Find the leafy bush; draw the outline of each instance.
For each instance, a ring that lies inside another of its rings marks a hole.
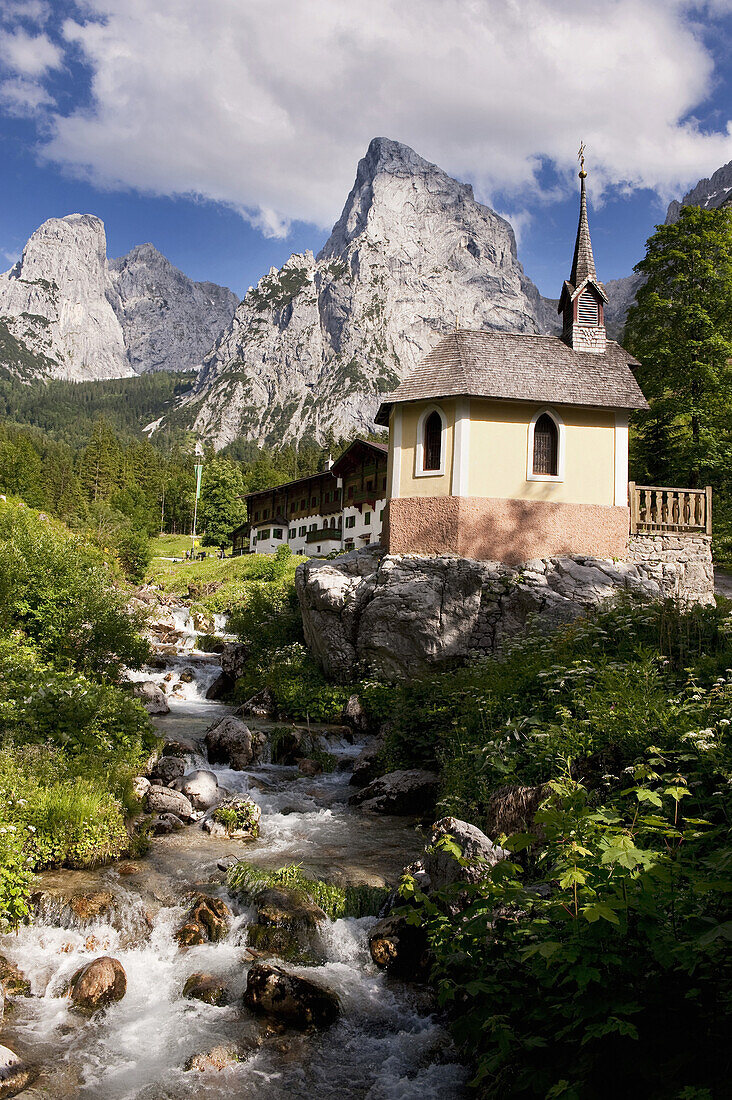
[[[128,580],[138,583],[143,580],[152,558],[152,554],[149,538],[145,532],[131,528],[125,528],[115,537],[115,550],[121,566]]]
[[[328,723],[337,723],[352,689],[328,682],[303,644],[292,644],[281,649],[268,650],[258,655],[250,655],[244,675],[236,682],[235,701],[244,701],[263,687],[267,688],[274,699],[279,712],[294,719]]]
[[[362,884],[356,885],[337,886],[308,876],[302,871],[300,865],[287,865],[276,870],[267,870],[240,860],[227,871],[227,883],[230,889],[245,898],[253,898],[264,888],[275,886],[301,890],[333,920],[345,917],[359,917],[377,914],[389,895],[389,889]]]
[[[625,1095],[696,1097],[721,1095],[729,1078],[730,1054],[725,1034],[732,1002],[731,925],[729,907],[732,871],[729,718],[722,718],[712,727],[685,734],[682,747],[665,753],[653,748],[622,776],[608,776],[613,789],[601,800],[567,772],[548,783],[548,795],[535,819],[540,833],[501,839],[511,850],[529,850],[528,869],[509,859],[497,864],[482,884],[465,888],[471,903],[454,918],[454,891],[427,898],[408,877],[401,891],[413,904],[407,919],[425,926],[435,959],[434,976],[442,1005],[452,1008],[456,1037],[478,1066],[475,1083],[484,1097],[517,1096],[592,1098]],[[706,692],[712,709],[732,702],[732,678]],[[442,845],[460,855],[452,840]]]
[[[0,504],[0,601],[4,610],[4,628],[21,629],[48,659],[95,675],[116,676],[123,665],[139,667],[147,657],[148,647],[138,632],[138,622],[126,611],[124,594],[116,590],[110,570],[99,551],[49,518],[23,507]]]
[[[246,799],[218,807],[213,814],[213,820],[225,826],[228,834],[236,831],[248,831],[252,838],[257,838],[259,834],[259,818],[256,805],[250,800]]]

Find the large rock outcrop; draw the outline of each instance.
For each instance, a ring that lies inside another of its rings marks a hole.
[[[376,137],[359,163],[355,183],[331,236],[316,259],[311,252],[293,255],[279,271],[273,269],[245,296],[229,328],[207,359],[194,394],[186,398],[188,415],[197,432],[221,447],[240,435],[264,443],[370,430],[381,394],[395,385],[458,319],[465,327],[498,329],[531,333],[545,331],[557,322],[518,261],[513,230],[504,219],[475,200],[471,186],[455,180],[402,143]]]
[[[26,244],[21,259],[7,272],[0,276],[0,316],[12,335],[38,360],[36,370],[30,369],[30,377],[41,375],[78,381],[129,376],[135,373],[127,357],[122,327],[106,296],[109,284],[104,223],[99,218],[86,214],[72,214],[65,217],[49,219],[35,231]],[[27,372],[15,369],[21,377],[29,377]]]
[[[122,327],[128,360],[133,370],[137,373],[161,370],[176,371],[197,368],[231,321],[239,301],[230,289],[208,282],[194,282],[180,271],[149,242],[135,247],[127,255],[109,261],[110,289],[107,294]]]
[[[391,680],[423,673],[434,668],[495,652],[506,638],[514,637],[538,619],[547,629],[555,628],[626,589],[651,598],[675,596],[695,603],[713,602],[713,577],[708,537],[665,539],[640,536],[631,540],[630,560],[622,562],[578,556],[532,561],[521,566],[445,556],[389,555],[377,549],[356,550],[331,561],[313,559],[297,567],[296,582],[306,641],[328,676],[347,682],[366,672]]]
[[[211,283],[195,283],[176,268],[150,244],[138,246],[127,255],[108,262],[104,222],[92,214],[74,214],[47,220],[29,238],[20,260],[0,278],[0,364],[26,382],[39,378],[81,381],[123,377],[154,370],[180,370],[196,368],[232,319],[238,299],[230,290]]]

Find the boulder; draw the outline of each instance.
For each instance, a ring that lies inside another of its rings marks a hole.
[[[228,989],[224,981],[209,974],[201,972],[195,972],[186,980],[183,990],[183,997],[199,1000],[210,1005],[220,1005],[224,1002]]]
[[[174,738],[166,738],[162,750],[162,755],[165,757],[169,756],[182,757],[200,752],[200,747],[194,740],[180,737]]]
[[[35,1074],[10,1048],[0,1045],[0,1100],[13,1097],[24,1090],[31,1082]]]
[[[153,784],[148,791],[146,797],[146,804],[148,811],[163,814],[174,814],[186,821],[193,820],[194,816],[193,806],[187,797],[180,792],[165,786]]]
[[[309,777],[313,777],[322,773],[323,771],[323,765],[317,761],[310,758],[302,758],[297,760],[298,769],[303,776]]]
[[[210,763],[224,764],[235,770],[242,770],[260,760],[262,749],[266,740],[264,735],[259,731],[252,731],[241,719],[229,714],[211,726],[205,735],[205,743]]]
[[[253,840],[259,837],[261,813],[261,808],[251,799],[243,795],[236,795],[223,799],[213,812],[202,821],[202,828],[213,837],[243,840]]]
[[[221,798],[221,793],[216,776],[213,772],[201,768],[188,773],[176,782],[176,786],[191,802],[197,810],[207,810],[217,805]]]
[[[179,675],[179,681],[185,683],[190,683],[195,680],[196,670],[190,666],[183,669]]]
[[[291,727],[278,729],[276,738],[271,749],[271,761],[276,764],[287,766],[295,766],[298,759],[305,756],[304,748],[312,743],[307,729]]]
[[[150,775],[151,783],[163,786],[170,786],[177,780],[183,777],[185,770],[185,765],[184,760],[174,756],[166,755],[158,759],[151,770]]]
[[[231,910],[221,898],[200,894],[193,894],[192,902],[183,924],[174,935],[181,947],[208,942],[217,942],[225,938],[228,933],[231,922]]]
[[[369,933],[369,950],[375,964],[395,976],[415,980],[420,980],[426,978],[429,967],[429,955],[425,933],[422,927],[409,924],[404,916],[389,915],[373,925]]]
[[[220,661],[222,672],[228,676],[234,683],[244,672],[249,651],[247,646],[241,643],[231,642],[225,645],[221,653]]]
[[[358,694],[352,694],[349,698],[342,710],[341,719],[344,724],[361,733],[368,733],[369,725],[368,718],[364,707]]]
[[[383,770],[379,764],[379,756],[383,747],[383,742],[379,739],[374,739],[370,744],[366,745],[354,762],[350,780],[350,784],[359,787],[364,787],[378,777]]]
[[[140,800],[144,799],[151,785],[149,779],[143,776],[135,776],[132,781],[132,790],[136,798]]]
[[[423,856],[407,870],[414,868],[422,875],[420,885],[423,890],[438,890],[458,882],[473,883],[480,881],[496,863],[510,856],[509,852],[495,844],[477,827],[454,817],[445,817],[436,822],[432,827],[430,839]],[[450,836],[460,849],[467,866],[463,866],[450,852],[438,849],[431,851],[441,838]]]
[[[31,986],[30,981],[26,979],[19,967],[4,956],[0,954],[0,988],[8,997],[31,996]]]
[[[207,1052],[203,1052],[191,1057],[184,1066],[186,1072],[193,1071],[205,1072],[211,1070],[220,1071],[237,1063],[242,1059],[242,1053],[235,1044],[218,1045]]]
[[[205,694],[206,699],[212,701],[217,701],[223,699],[232,691],[234,684],[225,673],[221,672],[208,688]]]
[[[326,913],[302,889],[274,886],[253,893],[248,899],[257,909],[256,923],[248,927],[248,944],[259,952],[276,955],[290,962],[315,963],[320,955],[313,947],[313,934],[327,919]]]
[[[113,958],[105,956],[91,961],[75,973],[71,980],[69,995],[77,1009],[86,1014],[92,1014],[120,1000],[125,996],[127,985],[125,972],[120,962]]]
[[[169,713],[170,709],[162,689],[152,681],[141,681],[133,684],[133,695],[141,701],[146,711],[151,715],[165,715]]]
[[[545,793],[544,785],[531,786],[507,785],[495,790],[489,800],[486,809],[486,822],[490,832],[495,835],[532,831],[534,816]],[[605,760],[603,768],[604,772],[612,771],[612,766]]]
[[[254,1012],[271,1016],[285,1023],[302,1030],[327,1027],[334,1023],[340,1013],[340,1003],[335,993],[315,982],[268,963],[255,963],[248,972],[244,1003]]]
[[[439,779],[436,773],[418,769],[393,771],[374,780],[348,800],[351,805],[359,806],[366,812],[400,815],[407,815],[424,813],[434,807],[438,793]]]

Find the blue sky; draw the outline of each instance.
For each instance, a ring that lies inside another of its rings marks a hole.
[[[351,187],[357,162],[374,135],[402,140],[461,180],[473,182],[477,196],[514,221],[524,268],[545,294],[556,296],[569,267],[577,215],[576,149],[580,137],[587,142],[591,190],[591,226],[600,276],[606,280],[629,273],[655,223],[663,220],[667,202],[732,158],[732,0],[485,0],[372,0],[365,6],[330,0],[181,0],[0,0],[0,151],[1,159],[0,268],[8,267],[34,229],[47,218],[76,211],[96,213],[106,224],[110,257],[149,239],[187,274],[231,286],[239,294],[294,251],[320,248]]]

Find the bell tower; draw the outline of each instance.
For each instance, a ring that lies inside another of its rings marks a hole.
[[[572,268],[569,280],[564,282],[557,310],[563,317],[562,340],[573,350],[601,354],[606,350],[606,334],[604,318],[604,307],[608,299],[604,286],[598,281],[592,249],[587,214],[586,183],[587,174],[584,163],[585,146],[582,142],[578,156],[580,163],[579,177],[581,182],[579,219]]]

